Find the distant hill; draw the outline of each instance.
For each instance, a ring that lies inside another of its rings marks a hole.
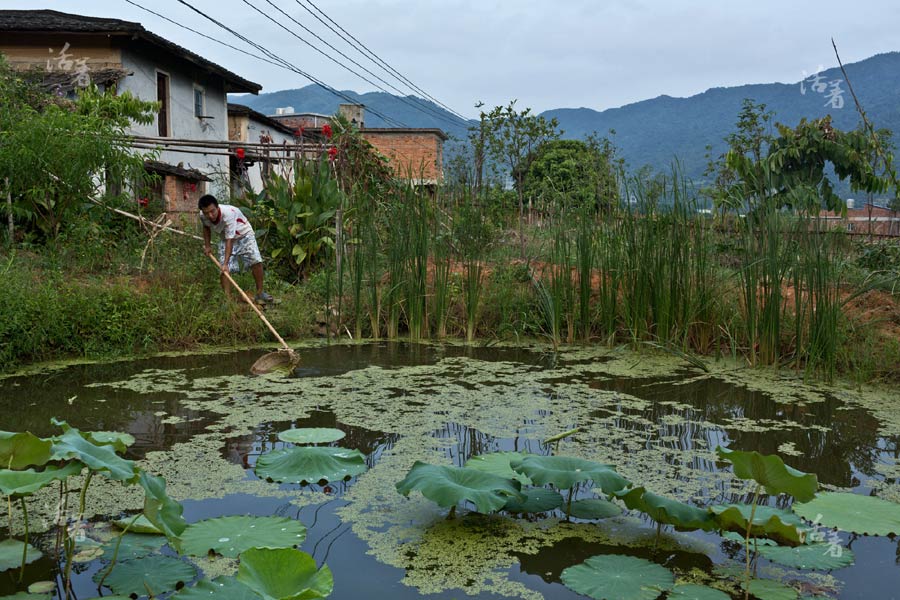
[[[560,108],[541,113],[547,118],[556,117],[567,138],[578,139],[594,131],[605,136],[611,129],[615,130],[614,142],[631,168],[649,165],[658,170],[667,170],[674,157],[678,158],[689,177],[700,177],[706,165],[706,146],[711,146],[714,157],[725,150],[724,137],[733,131],[743,98],[750,98],[774,111],[776,121],[793,126],[802,118],[818,118],[831,113],[836,128],[853,129],[860,121],[845,81],[840,83],[843,108],[826,107],[828,90],[819,94],[806,79],[804,94],[799,79],[793,83],[752,84],[725,88],[714,88],[687,98],[664,96],[598,112],[588,108]],[[900,51],[873,56],[860,62],[845,65],[851,83],[866,111],[877,127],[892,129],[896,145],[900,146]],[[363,94],[347,91],[347,95],[368,107],[366,125],[374,127],[390,126],[373,112],[385,114],[412,127],[438,127],[459,138],[465,138],[466,126],[438,106],[420,99],[406,100],[426,104],[442,118],[415,109],[396,96],[380,92]],[[235,96],[233,100],[272,115],[277,107],[292,106],[299,112],[335,113],[342,100],[316,86],[311,85],[303,88],[255,95]],[[838,68],[821,72],[821,82],[826,83],[844,78]]]

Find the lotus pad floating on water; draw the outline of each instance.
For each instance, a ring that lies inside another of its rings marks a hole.
[[[522,490],[521,494],[524,500],[514,497],[510,497],[503,509],[512,513],[538,513],[550,511],[560,507],[564,501],[563,497],[557,491],[543,488],[529,488],[531,489]]]
[[[614,495],[621,499],[629,509],[638,510],[646,514],[658,523],[674,526],[677,530],[694,530],[699,529],[710,531],[717,527],[712,514],[707,510],[702,509],[662,496],[646,491],[642,485],[631,489],[618,492]]]
[[[667,600],[731,600],[731,596],[719,590],[705,586],[692,584],[678,584],[667,595]]]
[[[158,552],[167,541],[166,536],[145,534],[134,534],[129,532],[120,537],[116,536],[102,545],[104,560],[111,560],[116,551],[117,543],[118,547],[117,560],[124,560],[144,557]]]
[[[147,596],[149,591],[155,596],[174,590],[193,579],[196,575],[196,571],[193,566],[181,560],[167,556],[155,555],[141,558],[128,560],[116,563],[104,582],[115,594],[126,595]],[[109,568],[105,567],[94,575],[93,580],[98,584]]]
[[[472,501],[479,513],[487,513],[499,510],[504,507],[510,498],[524,499],[520,492],[520,482],[473,469],[432,465],[416,461],[405,478],[395,486],[402,495],[407,495],[414,490],[418,490],[427,498],[445,508],[454,507],[462,501]]]
[[[253,590],[265,599],[294,599],[303,600],[326,597],[333,591],[333,576],[327,564],[318,569],[315,560],[307,553],[294,549],[265,549],[253,548],[241,554],[237,580]]]
[[[831,545],[823,542],[795,547],[769,546],[760,546],[758,550],[759,554],[770,561],[794,568],[801,569],[829,570],[843,568],[854,563],[854,555],[852,551],[839,545]]]
[[[40,558],[42,555],[41,551],[29,544],[27,550],[25,551],[24,542],[16,539],[7,539],[0,542],[0,572],[13,568],[20,567],[22,563],[23,551],[27,553],[25,563],[30,563]]]
[[[297,444],[313,444],[328,443],[345,438],[346,433],[338,429],[328,428],[297,428],[283,431],[278,434],[280,441]]]
[[[569,513],[570,516],[580,519],[590,520],[607,518],[620,515],[622,511],[620,507],[606,500],[595,498],[589,498],[576,501],[572,503]]]
[[[172,597],[181,600],[260,600],[260,595],[233,577],[219,577],[212,580],[201,580],[196,585],[184,588]]]
[[[845,493],[825,492],[820,494],[813,500],[804,504],[796,504],[791,508],[796,514],[810,521],[821,525],[859,534],[880,535],[900,534],[900,504],[873,497]]]
[[[621,490],[631,483],[616,472],[612,466],[599,463],[575,457],[559,456],[543,456],[531,455],[510,464],[513,470],[529,477],[535,485],[552,485],[559,489],[568,489],[578,483],[590,480],[600,487],[604,493],[608,494]]]
[[[659,565],[643,559],[619,555],[600,555],[589,558],[582,564],[567,568],[561,573],[561,579],[564,585],[575,592],[599,600],[655,600],[665,591],[674,587],[674,577],[670,571]]]
[[[748,590],[750,594],[760,600],[797,600],[799,595],[796,589],[776,581],[759,579],[755,579],[749,582]]]
[[[366,471],[365,457],[360,451],[334,447],[296,447],[278,450],[261,455],[257,461],[255,469],[256,474],[262,478],[281,483],[314,483],[320,481],[338,481],[351,478]]]
[[[737,451],[717,446],[716,451],[719,457],[732,463],[735,475],[741,479],[748,480],[752,479],[763,486],[768,494],[775,495],[784,493],[789,494],[800,502],[807,502],[813,499],[818,488],[817,475],[802,472],[785,465],[781,458],[776,455],[763,455],[755,451]]]
[[[510,479],[516,479],[523,485],[532,485],[532,481],[527,476],[512,469],[511,464],[514,461],[520,461],[530,454],[515,452],[498,452],[471,457],[465,464],[465,467],[474,469]]]
[[[193,556],[205,556],[211,551],[226,557],[235,558],[249,548],[290,548],[301,544],[306,536],[306,527],[297,520],[284,517],[229,516],[205,520],[189,525],[181,537],[181,552]]]

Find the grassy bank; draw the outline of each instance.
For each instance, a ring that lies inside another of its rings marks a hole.
[[[76,229],[45,247],[6,249],[0,256],[0,361],[6,371],[31,362],[69,358],[101,358],[195,348],[205,345],[245,344],[269,340],[269,333],[251,311],[235,302],[226,303],[214,267],[202,254],[200,243],[175,236],[159,237],[148,249],[146,237],[129,222],[118,223],[120,234],[115,240]],[[311,335],[315,319],[312,305],[303,288],[291,288],[273,280],[270,286],[283,301],[270,315],[273,324],[289,338]],[[252,289],[252,281],[247,275],[237,278],[245,289]]]

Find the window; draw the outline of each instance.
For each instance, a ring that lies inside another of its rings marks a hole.
[[[199,118],[203,118],[205,116],[204,105],[205,94],[203,89],[195,87],[194,90],[194,109],[195,117]]]
[[[157,72],[157,100],[160,104],[158,116],[158,135],[161,137],[169,137],[169,132],[170,105],[169,103],[169,76],[161,72]]]

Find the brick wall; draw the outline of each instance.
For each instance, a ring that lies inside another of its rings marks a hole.
[[[373,131],[365,129],[361,131],[364,138],[369,142],[382,154],[390,159],[390,165],[399,178],[410,178],[414,180],[425,182],[441,182],[443,177],[442,166],[442,140],[437,134],[430,132],[399,132]]]
[[[165,209],[168,216],[173,222],[180,222],[186,219],[190,222],[196,221],[198,212],[197,203],[200,197],[206,192],[206,182],[198,182],[188,181],[172,175],[166,175],[163,187],[163,196]]]

